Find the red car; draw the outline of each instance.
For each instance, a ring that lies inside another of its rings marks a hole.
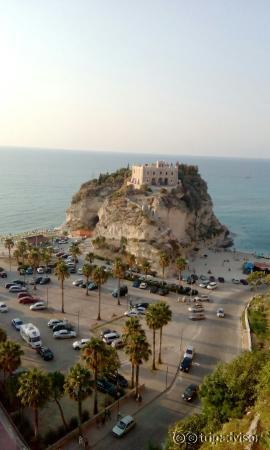
[[[41,300],[39,298],[29,297],[24,297],[19,299],[19,303],[24,304],[32,304],[37,302]]]
[[[32,297],[32,295],[27,293],[27,295],[25,292],[21,292],[17,294],[17,298],[19,299],[25,297]]]

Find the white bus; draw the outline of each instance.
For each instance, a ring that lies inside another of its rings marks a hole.
[[[41,347],[42,343],[40,333],[38,328],[32,324],[28,323],[26,324],[21,325],[20,330],[21,337],[33,348]]]

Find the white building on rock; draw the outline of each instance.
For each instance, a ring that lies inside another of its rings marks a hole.
[[[132,166],[132,173],[130,182],[127,184],[132,185],[136,188],[140,188],[142,185],[157,186],[176,186],[179,184],[178,175],[178,163],[174,164],[163,161],[157,161],[156,163],[150,164],[145,164],[136,166]]]

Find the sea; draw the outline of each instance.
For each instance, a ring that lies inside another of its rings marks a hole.
[[[209,192],[213,201],[214,211],[219,220],[228,227],[234,237],[234,246],[236,250],[252,252],[259,254],[270,255],[270,160],[191,156],[183,155],[129,153],[59,150],[46,149],[8,148],[0,147],[0,235],[14,234],[32,230],[58,227],[64,223],[66,210],[69,206],[73,195],[79,190],[81,184],[97,176],[101,173],[111,172],[121,167],[148,162],[154,162],[159,159],[175,162],[177,161],[197,165],[200,173],[207,183]]]

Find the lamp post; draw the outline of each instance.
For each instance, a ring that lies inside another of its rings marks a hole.
[[[79,324],[80,316],[80,312],[78,309],[77,316],[77,333],[79,336],[79,328],[80,322]]]
[[[46,291],[46,295],[47,305],[47,309],[48,307],[48,287],[47,285]]]

